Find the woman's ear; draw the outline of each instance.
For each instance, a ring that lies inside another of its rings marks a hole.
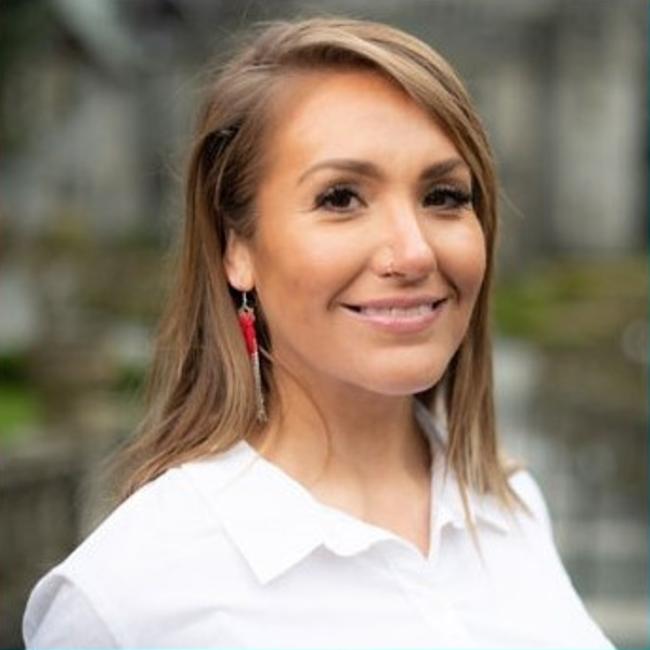
[[[228,230],[226,248],[223,259],[225,271],[230,285],[234,288],[241,291],[251,291],[255,285],[255,281],[250,244],[239,236],[232,230]]]

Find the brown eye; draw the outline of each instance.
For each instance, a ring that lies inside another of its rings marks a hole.
[[[356,200],[359,204],[361,202],[356,192],[347,186],[333,186],[318,196],[316,200],[316,207],[328,209],[334,211],[346,211],[356,207],[353,203]]]
[[[455,209],[467,207],[471,203],[472,197],[470,193],[462,189],[454,187],[436,187],[429,192],[425,197],[424,202],[425,206],[432,207],[437,207],[449,209]]]

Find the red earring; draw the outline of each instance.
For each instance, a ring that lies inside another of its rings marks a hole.
[[[266,421],[267,418],[261,381],[261,376],[258,347],[255,326],[255,315],[254,308],[248,304],[247,295],[247,291],[242,292],[242,303],[238,311],[238,319],[251,363],[256,393],[257,411],[257,419],[261,422]]]

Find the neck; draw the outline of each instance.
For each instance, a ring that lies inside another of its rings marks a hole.
[[[313,491],[326,493],[328,489],[347,494],[369,495],[401,485],[410,485],[428,480],[431,461],[428,442],[418,427],[413,414],[413,396],[384,396],[332,381],[306,382],[301,377],[299,386],[286,373],[275,370],[276,398],[273,402],[268,425],[258,438],[251,442],[259,452]]]

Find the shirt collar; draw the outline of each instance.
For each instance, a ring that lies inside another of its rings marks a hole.
[[[379,540],[400,539],[396,534],[321,503],[301,484],[262,456],[245,441],[241,441],[215,458],[186,464],[185,468],[212,508],[216,510],[227,533],[242,554],[260,582],[265,584],[301,561],[321,545],[342,557],[357,554]],[[466,524],[460,491],[452,470],[445,471],[446,432],[434,419],[424,405],[415,400],[415,415],[433,450],[432,484],[433,508],[431,537],[447,524],[462,529]],[[494,498],[468,490],[469,515],[477,525],[485,524],[503,532],[510,530],[506,514]],[[213,463],[219,463],[221,472],[214,471]]]

